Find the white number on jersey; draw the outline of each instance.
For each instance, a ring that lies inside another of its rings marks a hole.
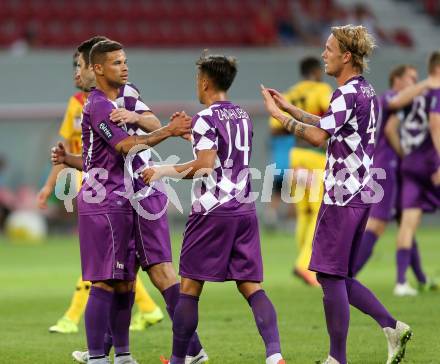
[[[249,140],[249,134],[248,119],[241,119],[236,123],[235,142],[235,148],[240,151],[244,152],[243,161],[243,165],[248,166],[249,164],[249,155],[250,151]],[[226,127],[228,133],[229,139],[228,156],[225,161],[228,161],[231,155],[232,151],[232,138],[230,122],[228,120]],[[242,125],[244,138],[243,137],[244,142],[242,146],[240,125]]]
[[[371,134],[370,137],[368,144],[375,144],[375,137],[376,125],[376,121],[374,109],[374,103],[372,100],[371,102],[370,117],[368,126],[367,131],[367,133]]]

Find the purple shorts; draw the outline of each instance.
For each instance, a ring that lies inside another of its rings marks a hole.
[[[235,216],[222,216],[194,214],[190,216],[185,229],[180,261],[180,276],[188,278],[203,281],[223,282],[229,280],[263,282],[263,267],[260,244],[258,221],[255,212],[250,214]]]
[[[415,208],[419,208],[426,212],[433,212],[440,208],[440,186],[435,186],[430,178],[437,170],[437,164],[428,156],[424,159],[419,159],[417,160],[411,156],[405,158],[402,164],[402,192],[401,199],[402,209]]]
[[[79,215],[79,231],[80,249],[82,272],[82,278],[86,281],[124,280],[131,281],[135,279],[135,250],[133,224],[133,215],[121,213],[106,213],[108,214],[90,215]]]
[[[370,211],[370,217],[385,221],[393,220],[400,212],[400,192],[401,190],[399,160],[393,159],[381,165],[375,163],[375,168],[383,168],[386,173],[386,179],[376,179],[376,183],[380,185],[384,191],[384,195],[381,201],[377,203],[372,203]]]
[[[136,255],[138,262],[143,270],[147,269],[153,265],[165,262],[172,262],[172,256],[170,235],[167,214],[167,196],[163,194],[157,194],[143,199],[139,203],[138,212],[134,212],[134,227],[135,233]],[[143,209],[147,214],[140,212],[139,208]]]
[[[313,243],[312,254],[309,269],[313,271],[344,277],[352,276],[352,268],[356,260],[369,215],[369,208],[349,207],[322,204],[318,216]]]

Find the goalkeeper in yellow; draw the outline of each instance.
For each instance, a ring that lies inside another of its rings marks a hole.
[[[308,270],[312,249],[312,244],[316,221],[323,194],[323,175],[325,167],[325,151],[316,151],[316,147],[312,150],[306,142],[298,141],[285,157],[289,162],[289,166],[294,170],[295,184],[292,192],[296,208],[297,219],[296,232],[296,239],[299,252],[292,272],[307,284],[313,286],[319,286],[315,273]],[[306,57],[300,63],[300,72],[303,79],[282,95],[278,94],[275,98],[281,108],[285,110],[292,104],[311,114],[321,116],[328,108],[332,92],[331,86],[326,83],[322,82],[323,74],[322,67],[319,59],[312,57]],[[273,134],[283,127],[278,120],[271,118],[269,122]]]
[[[81,154],[82,150],[81,137],[81,119],[83,107],[88,95],[86,91],[79,91],[70,98],[59,133],[61,137],[65,140],[65,145],[71,153],[77,154]],[[50,327],[49,331],[53,333],[60,333],[69,334],[78,332],[78,323],[84,311],[88,298],[91,282],[83,281],[80,276],[69,307],[63,316],[58,320],[56,324]],[[161,310],[151,298],[142,283],[140,276],[136,281],[136,291],[135,302],[138,307],[138,312],[133,316],[130,328],[133,331],[140,331],[162,320],[164,316]],[[49,175],[44,185],[39,192],[37,198],[37,204],[40,209],[47,209],[47,201],[54,191],[58,174],[64,167],[63,165],[57,165],[52,167]],[[81,81],[77,72],[77,63],[78,55],[76,52],[73,57],[74,75],[74,83],[76,88],[82,90]],[[81,182],[81,176],[79,171],[76,180],[76,187],[79,189]]]

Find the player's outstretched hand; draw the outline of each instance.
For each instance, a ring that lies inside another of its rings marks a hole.
[[[435,186],[440,186],[440,167],[431,177],[432,181]]]
[[[44,185],[38,193],[37,196],[37,204],[38,208],[43,210],[48,208],[47,202],[52,192],[50,188],[51,187]]]
[[[156,167],[151,167],[153,168],[148,168],[144,170],[141,172],[143,181],[147,184],[149,184],[161,178],[160,172],[160,168]]]
[[[265,105],[266,108],[271,115],[276,118],[278,116],[282,113],[280,109],[277,105],[273,97],[269,91],[270,90],[266,88],[261,83],[261,91]]]
[[[58,142],[57,146],[52,148],[51,151],[51,158],[52,164],[56,165],[63,164],[65,161],[66,155],[66,151],[63,143],[62,142]]]
[[[281,110],[285,111],[289,110],[287,109],[292,106],[287,100],[280,92],[275,89],[269,88],[267,88],[267,90],[270,94],[274,100],[276,104]]]
[[[177,112],[173,113],[171,117],[170,116],[170,121],[172,121],[176,118],[184,114],[185,115],[186,115],[185,111],[180,111],[182,112]],[[189,133],[181,136],[181,138],[182,138],[188,141],[191,141],[192,139],[191,133]]]
[[[138,122],[139,118],[139,114],[133,111],[129,111],[123,108],[117,108],[119,109],[114,109],[110,114],[110,120],[114,122],[119,126],[123,125],[124,124],[134,124]]]
[[[168,125],[168,127],[170,131],[173,136],[182,136],[190,134],[191,122],[192,118],[189,116],[183,111],[178,113],[174,113],[171,118],[170,122]]]

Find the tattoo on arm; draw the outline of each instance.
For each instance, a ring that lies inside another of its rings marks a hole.
[[[305,130],[305,125],[303,124],[299,124],[295,130],[295,135],[296,135],[301,138],[304,138]]]
[[[302,111],[301,114],[299,121],[303,123],[310,124],[316,126],[318,123],[320,119],[318,116]]]
[[[285,122],[284,126],[289,133],[295,134],[295,129],[298,122],[295,118],[290,118]]]
[[[289,132],[290,133],[301,138],[304,138],[306,130],[307,124],[304,123],[293,118],[291,118],[286,121],[284,126]]]

